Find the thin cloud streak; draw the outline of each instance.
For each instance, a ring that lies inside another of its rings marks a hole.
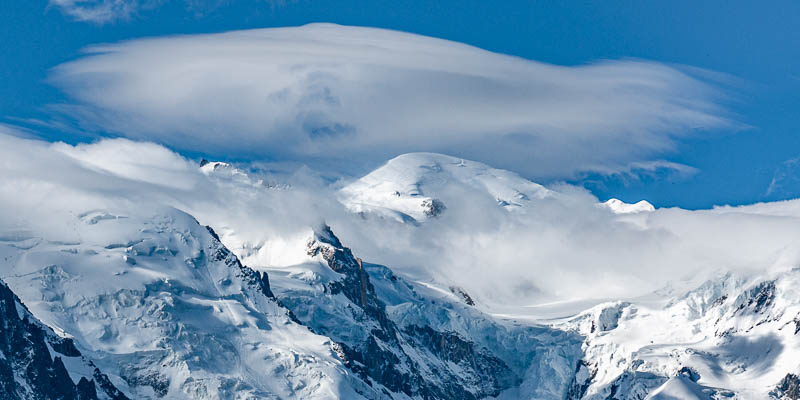
[[[108,23],[118,20],[124,20],[128,19],[142,8],[152,7],[160,3],[160,1],[118,0],[50,0],[50,5],[58,8],[63,13],[80,22],[88,22],[102,25]]]

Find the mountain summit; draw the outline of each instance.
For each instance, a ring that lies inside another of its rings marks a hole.
[[[510,210],[523,207],[531,201],[549,196],[553,193],[544,187],[523,178],[512,172],[493,168],[481,163],[435,153],[410,153],[395,157],[379,168],[346,186],[340,191],[342,200],[352,211],[391,218],[401,221],[419,222],[439,215],[447,209],[447,197],[456,195],[462,191],[482,195],[493,200],[500,206]]]

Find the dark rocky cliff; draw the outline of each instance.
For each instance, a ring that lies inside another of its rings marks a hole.
[[[95,368],[92,378],[81,377],[77,383],[73,381],[64,364],[63,358],[82,357],[71,339],[61,338],[40,322],[36,320],[4,282],[0,281],[0,350],[0,398],[10,400],[49,399],[70,400],[98,400],[98,393],[102,393],[104,398],[123,400],[129,399],[111,383],[105,375]]]

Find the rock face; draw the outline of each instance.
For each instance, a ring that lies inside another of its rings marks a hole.
[[[776,394],[784,398],[794,400],[800,399],[800,377],[794,374],[789,373],[785,376],[778,385],[776,389]]]
[[[216,262],[222,262],[234,271],[238,277],[251,286],[257,288],[260,293],[270,299],[274,299],[275,297],[271,290],[269,283],[268,275],[263,272],[258,272],[244,266],[235,255],[222,244],[219,237],[211,227],[205,226],[209,233],[214,239],[211,259]]]
[[[442,214],[446,210],[446,206],[441,200],[435,199],[424,199],[421,204],[423,214],[427,217],[436,217]]]
[[[86,400],[106,399],[127,400],[128,398],[108,381],[107,377],[83,357],[70,339],[60,337],[36,319],[19,300],[4,282],[0,281],[0,379],[0,398],[11,400],[41,399]],[[92,372],[90,376],[81,376],[76,383],[65,365],[65,360],[71,364],[84,364],[84,369]]]
[[[467,304],[471,306],[475,306],[475,304],[476,304],[472,298],[463,288],[455,286],[450,286],[449,288],[451,292],[459,297]]]
[[[411,325],[402,330],[390,319],[384,303],[379,299],[361,260],[353,256],[349,248],[345,248],[327,225],[318,230],[308,245],[309,256],[322,256],[331,270],[341,274],[341,279],[328,283],[329,296],[343,295],[348,301],[346,315],[329,314],[322,323],[298,307],[292,310],[302,322],[310,326],[314,331],[330,337],[339,344],[345,364],[366,381],[382,386],[391,392],[429,399],[476,399],[494,396],[518,383],[520,379],[504,362],[487,350],[452,332],[439,332],[428,326]],[[295,302],[290,298],[286,303],[291,309]],[[352,318],[356,323],[345,320]]]

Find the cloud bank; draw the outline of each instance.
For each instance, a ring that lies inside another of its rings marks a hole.
[[[438,195],[449,207],[443,215],[418,226],[349,213],[336,199],[335,189],[303,171],[277,176],[253,175],[261,179],[284,182],[289,185],[252,184],[256,181],[225,179],[200,173],[199,165],[159,145],[118,139],[79,145],[54,144],[0,134],[0,229],[45,231],[47,240],[59,240],[59,235],[71,235],[70,224],[52,224],[54,214],[75,217],[91,210],[107,210],[114,215],[130,215],[169,206],[187,211],[222,234],[224,239],[251,266],[277,268],[302,258],[303,248],[311,227],[326,220],[345,243],[366,261],[388,265],[398,272],[448,285],[459,285],[484,304],[523,305],[549,300],[584,298],[615,298],[635,296],[688,280],[709,279],[728,271],[755,275],[800,265],[800,200],[698,211],[663,209],[645,213],[618,215],[597,204],[597,199],[581,189],[570,186],[551,187],[559,195],[540,199],[525,213],[507,213],[488,193],[468,190],[461,186],[443,187]],[[247,257],[254,245],[267,250],[263,257]]]
[[[99,132],[166,144],[174,148],[227,158],[299,161],[317,165],[360,166],[373,166],[396,155],[413,151],[441,152],[483,162],[540,179],[569,179],[580,171],[618,171],[656,161],[673,150],[677,139],[730,125],[720,104],[721,94],[712,87],[672,67],[645,61],[607,61],[575,67],[556,66],[495,53],[455,42],[387,30],[314,23],[306,26],[136,40],[88,48],[86,56],[53,69],[51,81],[71,97],[71,103],[52,106],[55,110],[77,120],[82,127]]]

